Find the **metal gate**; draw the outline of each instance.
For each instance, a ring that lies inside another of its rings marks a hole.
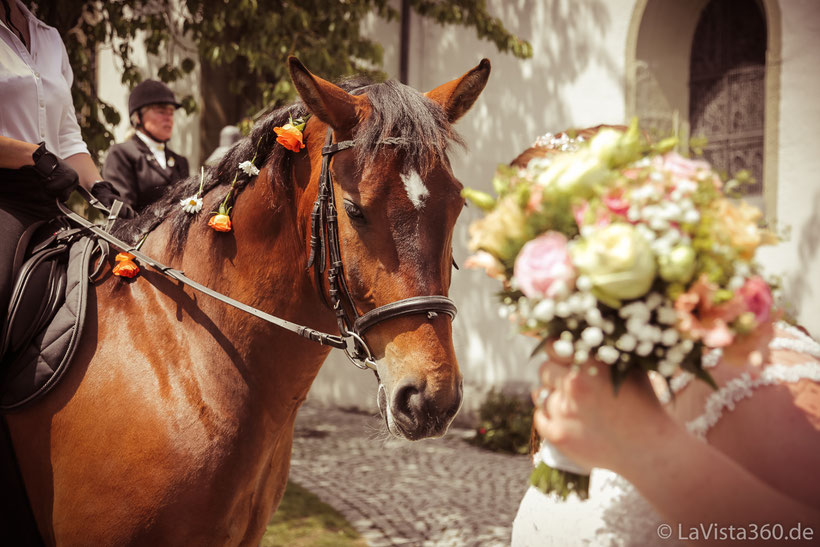
[[[764,133],[766,29],[765,19],[757,0],[712,0],[703,11],[697,26],[692,47],[690,70],[690,118],[691,136],[707,138],[708,143],[704,149],[704,156],[720,171],[732,175],[743,169],[750,171],[756,182],[743,190],[749,196],[761,196],[763,187],[763,145]]]

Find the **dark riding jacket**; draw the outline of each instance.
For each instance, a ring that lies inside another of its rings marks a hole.
[[[189,167],[186,158],[165,147],[166,159],[166,169],[162,167],[148,146],[135,134],[131,139],[123,143],[114,145],[110,148],[104,164],[102,174],[104,179],[112,184],[119,193],[123,201],[139,211],[160,198],[177,182],[189,176]]]

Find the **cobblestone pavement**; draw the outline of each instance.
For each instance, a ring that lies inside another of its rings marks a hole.
[[[463,439],[469,432],[465,430],[452,430],[442,439],[411,442],[389,438],[380,417],[305,404],[297,415],[290,478],[315,494],[342,514],[373,547],[401,545],[424,546],[486,546],[509,545],[512,521],[525,491],[531,466],[529,457],[497,454],[468,445]]]

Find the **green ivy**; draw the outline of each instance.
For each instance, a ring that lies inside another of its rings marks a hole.
[[[186,52],[187,43],[197,44],[178,64],[170,59],[158,69],[158,78],[171,83],[196,70],[197,59],[214,67],[231,65],[243,67],[246,76],[231,82],[231,92],[248,100],[249,114],[270,109],[292,100],[295,93],[287,72],[287,56],[296,55],[314,71],[331,80],[356,73],[363,73],[382,81],[383,48],[380,44],[360,34],[361,22],[371,11],[387,21],[397,20],[400,13],[386,0],[301,0],[295,3],[276,0],[117,0],[101,2],[94,0],[26,0],[32,11],[46,23],[57,28],[63,37],[74,74],[73,98],[84,139],[96,159],[113,143],[113,129],[122,119],[116,109],[99,98],[95,89],[97,46],[110,46],[122,70],[122,82],[131,88],[145,78],[133,61],[133,44],[139,33],[144,36],[147,51],[155,55],[170,50]],[[488,14],[486,0],[408,0],[411,8],[419,15],[444,25],[456,25],[474,29],[479,38],[491,41],[502,52],[508,52],[519,58],[528,58],[533,54],[529,43],[511,34],[499,19]],[[185,96],[180,101],[188,113],[195,111],[198,106],[193,96]]]

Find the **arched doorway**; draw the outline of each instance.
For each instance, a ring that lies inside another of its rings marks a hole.
[[[744,195],[761,198],[763,187],[763,158],[765,119],[765,78],[767,37],[765,16],[757,0],[712,0],[702,12],[695,30],[690,56],[689,114],[690,134],[694,137],[704,137],[707,143],[703,151],[706,158],[719,170],[730,175],[747,169],[756,182],[744,188]]]
[[[722,136],[725,149],[736,152],[725,157],[738,159],[733,166],[728,158],[718,166],[734,174],[738,169],[736,165],[757,164],[752,170],[757,180],[764,182],[760,197],[750,199],[764,208],[771,221],[776,211],[777,197],[781,38],[780,8],[777,0],[737,0],[742,9],[755,8],[758,19],[757,44],[754,49],[758,59],[762,44],[763,57],[761,109],[754,115],[739,116],[735,122],[742,130],[735,141],[728,137],[729,131],[706,134],[700,129],[713,111],[693,105],[709,97],[707,85],[702,83],[710,74],[702,66],[716,66],[716,55],[730,55],[721,51],[716,54],[703,54],[699,49],[709,38],[695,38],[696,32],[707,33],[698,29],[704,19],[704,28],[714,27],[716,18],[722,17],[730,19],[730,25],[737,25],[739,14],[731,9],[736,0],[636,0],[628,31],[626,47],[626,111],[628,116],[638,116],[651,135],[666,136],[675,131],[685,145],[691,134],[704,134],[714,143]],[[753,94],[744,91],[751,85],[741,77],[753,80],[759,77],[732,71],[732,63],[721,63],[725,68],[726,82],[738,80],[736,102],[735,113],[748,114],[745,101]],[[746,128],[752,119],[759,121],[762,115],[763,127],[758,132],[756,146],[747,146],[752,139]],[[722,118],[729,128],[729,100]],[[708,15],[712,9],[724,9],[722,14]],[[744,36],[731,38],[746,43]],[[732,85],[727,83],[726,87],[731,97]],[[738,28],[729,32],[744,32]]]

